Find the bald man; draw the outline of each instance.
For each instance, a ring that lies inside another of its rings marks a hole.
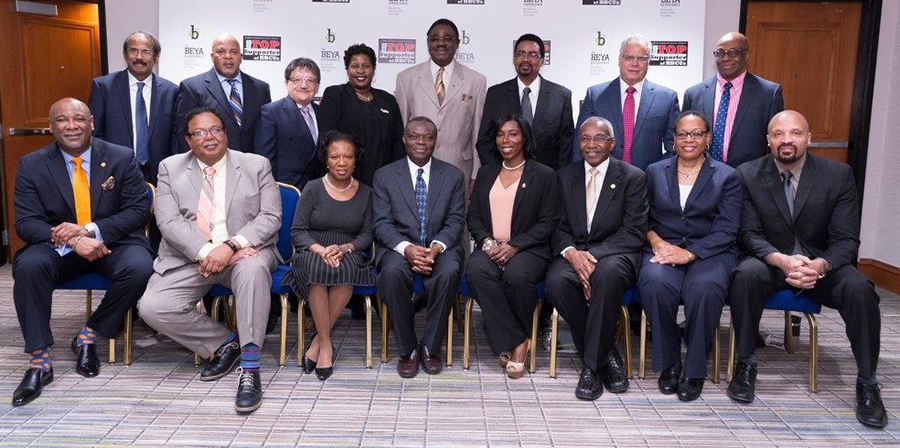
[[[765,155],[767,151],[765,138],[767,125],[773,116],[784,109],[784,103],[781,85],[747,72],[750,48],[746,36],[737,32],[730,32],[720,38],[713,53],[716,62],[717,74],[701,83],[691,87],[685,92],[682,110],[699,110],[711,120],[713,127],[708,155],[733,167]]]
[[[71,342],[71,348],[76,354],[76,372],[85,377],[98,376],[100,365],[95,349],[98,338],[115,338],[126,312],[138,302],[152,272],[151,250],[143,231],[151,217],[147,188],[132,149],[91,137],[93,118],[87,105],[73,98],[65,98],[52,105],[49,115],[49,125],[56,141],[21,158],[16,174],[13,200],[16,218],[15,224],[17,235],[27,244],[16,255],[13,265],[14,303],[25,342],[25,352],[31,355],[31,362],[13,396],[12,406],[21,406],[39,397],[43,387],[54,380],[49,351],[54,342],[50,326],[52,295],[55,284],[70,280],[84,273],[95,272],[111,279],[112,283],[101,302]]]
[[[234,36],[223,34],[213,40],[210,54],[214,67],[207,72],[187,79],[181,82],[176,100],[176,122],[172,129],[178,134],[172,140],[180,145],[179,152],[185,152],[189,150],[184,136],[180,134],[184,126],[183,121],[188,111],[201,106],[210,107],[216,110],[225,117],[228,134],[229,149],[250,153],[254,152],[254,141],[256,124],[262,105],[272,102],[268,84],[241,71],[240,67],[243,58],[240,44]]]
[[[744,197],[739,243],[746,255],[735,270],[730,288],[731,308],[737,344],[737,368],[726,393],[735,401],[746,403],[754,401],[757,364],[755,355],[756,337],[766,297],[779,290],[788,289],[797,293],[803,292],[815,302],[840,311],[857,365],[857,419],[869,427],[884,428],[889,418],[882,403],[876,374],[880,347],[880,320],[879,299],[871,282],[853,266],[858,256],[860,211],[852,170],[848,165],[821,158],[806,152],[812,138],[807,120],[797,111],[785,111],[775,115],[768,126],[767,139],[771,154],[744,164],[738,168],[743,183]]]

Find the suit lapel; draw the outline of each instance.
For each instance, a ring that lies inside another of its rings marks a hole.
[[[123,116],[127,124],[126,129],[132,141],[134,137],[133,132],[133,125],[131,107],[131,96],[127,71],[123,70],[115,79],[114,87],[119,98]]]
[[[525,190],[530,183],[534,175],[534,162],[530,161],[527,161],[524,168],[522,175],[518,182],[518,185],[516,190],[512,212],[512,222],[516,222],[516,216],[526,195]]]
[[[398,170],[395,177],[398,184],[398,188],[411,210],[414,216],[418,219],[418,212],[413,184],[413,179],[409,170],[409,166],[408,157],[402,159],[403,163],[397,164]]]
[[[72,217],[76,216],[74,201],[74,194],[70,176],[69,176],[65,161],[57,144],[54,142],[48,155],[49,161],[47,166],[50,176],[55,183],[60,193],[72,212]]]
[[[615,136],[619,136],[618,139],[622,139],[624,134],[620,86],[621,79],[617,79],[610,83],[603,95],[604,99],[607,103],[607,109],[613,112],[610,120],[613,124]],[[616,148],[625,143],[617,141]]]
[[[549,107],[550,97],[550,89],[548,84],[545,80],[541,80],[541,87],[539,92],[535,111],[532,124],[532,129],[536,129],[545,115],[545,110]]]
[[[646,121],[649,111],[652,107],[653,102],[656,96],[655,91],[655,85],[645,80],[643,87],[636,117],[632,139],[633,143],[636,136],[640,135],[640,132],[642,128],[642,124]]]
[[[600,221],[599,217],[603,217],[610,203],[617,193],[616,188],[619,176],[621,172],[616,159],[610,158],[610,162],[597,203],[595,207],[590,229],[589,236],[597,230]]]
[[[772,157],[767,157],[765,166],[761,173],[762,180],[773,199],[782,216],[789,225],[792,226],[793,221],[790,215],[782,183],[775,163]]]
[[[219,81],[214,68],[207,72],[205,79],[207,90],[219,104],[222,110],[226,112],[224,115],[228,121],[227,126],[239,127],[235,119],[230,105],[225,95],[222,87]]]
[[[235,195],[235,192],[240,181],[242,174],[239,158],[233,157],[232,150],[228,150],[226,154],[226,167],[227,177],[226,186],[225,209],[227,213]]]
[[[155,126],[157,122],[157,116],[159,108],[160,98],[160,89],[162,85],[158,76],[154,74],[152,77],[151,103],[149,113],[149,132],[148,139],[153,135]]]
[[[430,220],[438,196],[443,187],[444,178],[443,173],[443,167],[435,162],[435,158],[432,158],[432,162],[427,189],[426,216],[426,223]]]
[[[573,235],[577,235],[581,234],[588,235],[587,228],[586,194],[585,189],[585,181],[584,162],[580,162],[577,170],[571,181],[571,186],[573,195],[575,202],[574,206],[576,214],[576,223],[571,224]]]
[[[671,157],[666,160],[666,167],[665,171],[666,175],[666,183],[670,198],[671,203],[680,205],[680,191],[678,183],[677,165],[676,157]]]
[[[814,158],[808,155],[805,161],[798,186],[798,190],[795,197],[794,213],[792,218],[792,222],[796,220],[799,215],[809,196],[813,187],[816,183],[818,172],[817,168],[814,162]]]
[[[92,217],[97,211],[100,198],[103,193],[102,185],[106,182],[108,174],[106,159],[105,148],[98,140],[93,140],[90,168],[91,168],[90,184],[91,198],[91,205]],[[115,178],[113,181],[116,182]]]
[[[440,107],[434,87],[435,81],[431,74],[430,61],[426,61],[425,63],[421,64],[418,77],[418,83],[420,88],[431,101],[434,105],[434,107],[439,109]]]
[[[684,209],[687,210],[693,202],[709,182],[715,172],[710,162],[710,158],[706,158],[701,167],[698,177],[691,190],[686,201]]]
[[[759,89],[759,83],[757,79],[749,73],[746,73],[740,99],[732,127],[731,136],[733,142],[733,136],[734,136],[743,120],[744,117],[749,114],[750,108]]]
[[[243,90],[242,107],[243,111],[259,110],[262,105],[258,104],[262,101],[259,97],[254,80],[247,75],[241,72],[241,81]],[[255,129],[248,129],[252,133]],[[242,134],[243,132],[243,126],[242,128]]]
[[[465,81],[463,74],[464,67],[453,60],[453,70],[449,85],[445,82],[446,93],[443,105],[442,107],[450,103],[453,98],[457,96],[457,92],[461,89]]]
[[[288,96],[284,98],[282,110],[288,122],[297,128],[302,139],[303,138],[313,139],[311,133],[296,103]]]
[[[199,164],[195,156],[192,155],[189,159],[186,168],[186,174],[193,189],[193,191],[196,196],[197,200],[199,200],[200,191],[202,187],[203,180],[201,171],[199,168]]]
[[[701,97],[700,109],[703,114],[710,119],[714,120],[715,100],[715,95],[717,79],[714,75],[711,79],[704,83],[704,90]]]

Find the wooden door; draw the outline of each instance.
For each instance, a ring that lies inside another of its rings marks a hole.
[[[851,108],[857,58],[857,49],[862,2],[788,2],[750,1],[747,6],[746,31],[751,50],[748,66],[749,71],[782,85],[786,109],[798,110],[808,118],[813,140],[812,153],[847,163],[850,136]]]
[[[3,158],[2,180],[4,215],[10,244],[5,248],[7,257],[23,246],[14,231],[13,189],[18,160],[24,155],[50,143],[53,139],[49,134],[48,112],[52,103],[63,97],[72,97],[87,102],[92,79],[101,73],[99,14],[97,4],[61,0],[46,2],[57,6],[57,16],[51,16],[16,12],[15,0],[0,0],[0,122],[2,126],[0,142]]]

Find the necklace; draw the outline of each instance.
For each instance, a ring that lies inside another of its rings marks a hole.
[[[528,160],[526,159],[518,165],[514,167],[507,167],[504,160],[502,163],[502,167],[506,170],[513,171],[517,170],[523,166],[526,162]]]
[[[338,188],[333,185],[328,179],[329,175],[327,173],[323,178],[326,185],[330,187],[330,188],[339,193],[343,193],[351,189],[353,185],[353,179],[351,175],[350,181],[346,187],[344,188]]]
[[[697,169],[697,170],[691,173],[685,173],[679,170],[678,171],[679,174],[684,176],[687,179],[689,179],[700,171],[700,169]]]
[[[358,91],[356,91],[356,94],[359,99],[366,102],[372,101],[373,97],[374,97],[372,92],[370,91],[367,96],[362,94]]]

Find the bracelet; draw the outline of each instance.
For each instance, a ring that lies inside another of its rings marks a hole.
[[[84,236],[78,236],[75,241],[72,245],[72,249],[75,249],[78,243]]]

